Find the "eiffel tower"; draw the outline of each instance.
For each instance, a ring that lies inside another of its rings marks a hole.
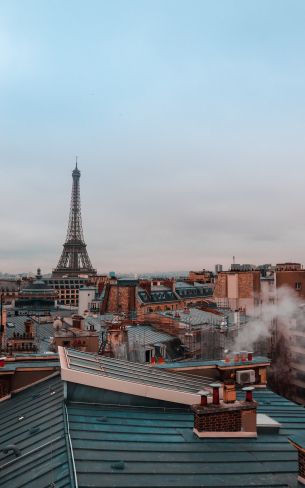
[[[86,247],[83,235],[81,212],[80,193],[80,184],[79,182],[81,174],[77,166],[77,157],[76,160],[76,166],[72,173],[73,180],[69,220],[67,234],[62,253],[57,266],[53,271],[52,277],[58,277],[67,276],[73,277],[78,276],[81,274],[96,274],[96,270],[92,266]]]

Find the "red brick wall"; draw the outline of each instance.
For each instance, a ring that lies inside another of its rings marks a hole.
[[[244,272],[238,273],[238,288],[239,298],[251,298],[256,295],[260,293],[260,271],[253,271],[251,272]]]
[[[305,270],[302,270],[298,271],[284,271],[276,272],[276,287],[279,288],[285,286],[295,291],[300,297],[305,298]],[[297,283],[301,283],[301,287],[300,291],[296,290],[295,285]]]
[[[122,287],[115,285],[111,285],[110,287],[107,307],[106,310],[108,312],[129,312],[129,287]]]
[[[194,427],[200,432],[237,432],[241,431],[241,410],[230,412],[222,412],[205,414],[201,415],[196,413],[194,419]]]
[[[55,367],[54,370],[28,371],[16,371],[16,372],[13,376],[11,382],[11,390],[13,391],[22,387],[26,386],[39,380],[49,376],[55,372]]]
[[[214,297],[217,298],[226,298],[227,296],[227,274],[225,273],[219,273],[217,277],[217,279],[214,291]]]
[[[260,291],[260,275],[259,271],[250,271],[246,272],[240,272],[236,273],[238,277],[238,292],[239,298],[251,298],[256,295],[259,295]],[[224,272],[218,274],[214,292],[214,298],[225,298],[228,296],[227,285],[227,277],[229,273]]]

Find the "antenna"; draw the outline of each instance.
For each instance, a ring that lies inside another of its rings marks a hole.
[[[235,264],[235,256],[233,256],[233,264]]]

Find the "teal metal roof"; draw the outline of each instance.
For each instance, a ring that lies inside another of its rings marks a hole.
[[[29,369],[36,368],[40,369],[43,368],[50,368],[59,369],[60,367],[60,363],[58,359],[56,357],[56,360],[52,361],[45,360],[37,361],[39,360],[33,361],[16,361],[8,362],[2,367],[0,367],[0,374],[3,372],[11,371],[15,371],[19,369]]]
[[[132,325],[127,328],[127,332],[129,345],[133,345],[137,344],[142,345],[154,345],[154,344],[167,342],[176,339],[174,336],[164,332],[156,330],[152,327],[147,325]]]
[[[159,369],[172,369],[204,367],[222,367],[220,368],[234,366],[234,367],[239,366],[248,366],[260,364],[270,363],[270,359],[264,356],[254,356],[252,361],[244,361],[236,362],[232,361],[227,363],[223,360],[207,360],[184,361],[168,362],[161,364],[155,365]]]
[[[79,486],[84,487],[187,487],[280,487],[297,487],[297,452],[288,441],[288,437],[294,433],[305,432],[305,409],[275,394],[269,390],[255,390],[255,397],[259,403],[258,412],[268,414],[283,425],[278,434],[267,433],[258,435],[258,439],[198,439],[193,433],[193,415],[189,411],[118,407],[108,407],[82,404],[69,404],[68,409],[69,423]]]
[[[159,387],[160,388],[197,394],[204,386],[209,386],[211,382],[210,378],[199,377],[195,375],[175,375],[166,371],[161,371],[156,368],[143,364],[95,355],[91,353],[82,352],[72,349],[66,349],[67,360],[69,369],[95,375],[104,376],[117,379],[131,383],[136,383]]]
[[[0,448],[0,486],[6,488],[74,488],[74,459],[79,488],[143,487],[147,488],[176,487],[270,487],[297,487],[297,451],[291,445],[288,439],[305,439],[305,409],[267,389],[256,389],[254,395],[258,403],[258,412],[266,414],[282,425],[277,434],[271,428],[259,433],[257,438],[223,439],[198,439],[193,433],[193,414],[186,408],[129,407],[125,405],[107,405],[88,403],[71,403],[67,405],[67,417],[63,394],[63,385],[58,374],[15,395],[0,404],[1,443]],[[9,444],[15,445],[21,455],[17,457],[11,451],[6,454],[2,450]],[[69,447],[69,434],[72,442],[72,453]],[[244,392],[238,392],[239,397],[244,397]],[[177,377],[185,376],[177,372]]]
[[[0,450],[0,486],[7,488],[51,488],[74,487],[71,463],[67,441],[67,430],[65,422],[63,404],[63,384],[58,375],[11,396],[12,398],[0,404],[1,445]],[[15,445],[20,452],[20,456],[16,457],[12,450],[5,454],[3,450],[7,445]]]

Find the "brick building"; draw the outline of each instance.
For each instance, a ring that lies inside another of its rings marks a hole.
[[[275,386],[279,391],[295,401],[305,404],[305,306],[301,304],[305,299],[305,271],[299,263],[285,263],[276,265],[275,279],[275,300],[279,299],[279,289],[288,288],[295,296],[301,300],[299,310],[293,316],[285,318],[277,319],[274,324],[273,337],[273,347],[272,354],[276,368],[274,376]],[[275,376],[279,372],[280,377]]]
[[[288,262],[286,263],[280,263],[276,265],[275,271],[298,271],[302,269],[302,267],[300,263],[294,263]]]
[[[214,292],[214,297],[218,306],[229,308],[233,310],[243,309],[249,316],[253,313],[260,302],[260,294],[261,290],[260,275],[260,271],[241,271],[239,272],[229,271],[227,272],[222,272],[218,274]]]
[[[183,281],[176,281],[173,279],[167,279],[156,282],[149,280],[126,279],[113,277],[109,281],[104,287],[102,300],[101,313],[123,313],[140,317],[148,313],[163,311],[176,310],[190,306],[201,305],[205,303],[206,298],[211,297],[213,293],[213,287],[211,283],[202,283]]]
[[[300,298],[305,298],[305,270],[300,268],[297,270],[286,270],[276,271],[275,276],[275,283],[276,289],[283,287],[287,287],[295,291]]]

